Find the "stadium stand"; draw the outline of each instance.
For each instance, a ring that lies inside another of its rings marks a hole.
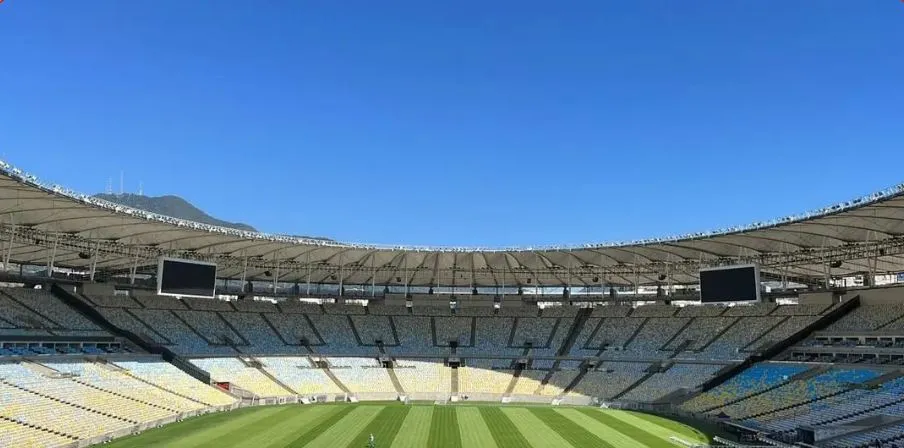
[[[592,400],[652,403],[691,392],[733,362],[744,360],[756,348],[778,343],[835,309],[826,305],[663,306],[598,306],[581,316],[579,307],[510,307],[497,312],[491,307],[470,306],[454,310],[438,307],[370,306],[241,300],[181,299],[156,296],[80,295],[106,322],[183,356],[224,390],[201,381],[170,363],[133,351],[101,326],[44,290],[6,289],[0,296],[0,356],[13,357],[0,370],[5,402],[25,402],[34,407],[70,415],[89,413],[83,425],[68,432],[51,424],[50,417],[4,411],[2,423],[20,440],[52,440],[62,442],[98,437],[214,409],[232,408],[247,400],[305,397],[316,401],[349,398],[447,400],[452,395],[482,400],[547,401],[571,397]],[[857,366],[766,362],[756,364],[710,390],[695,394],[679,408],[691,413],[710,416],[727,415],[741,423],[788,439],[801,424],[834,429],[876,414],[904,418],[903,381],[892,377],[871,389],[855,385],[873,382],[888,372]],[[903,311],[891,305],[861,306],[795,347],[850,347],[896,348],[892,342],[852,335],[832,336],[844,331],[891,331]],[[117,342],[11,342],[1,338],[34,335],[86,337],[102,336]],[[837,446],[854,446],[863,438],[859,435],[834,435]],[[68,352],[127,357],[89,360],[65,358]],[[603,359],[596,367],[585,368],[584,357]],[[446,365],[446,356],[463,363],[456,371]],[[394,368],[386,369],[377,357],[394,361]],[[23,357],[51,356],[45,360],[19,361]],[[516,369],[515,360],[526,362],[524,370]],[[555,358],[564,349],[566,358]]]
[[[219,383],[230,383],[230,387],[236,387],[260,397],[274,397],[291,395],[291,393],[273,381],[259,369],[251,366],[238,358],[203,358],[201,359],[191,359],[192,363],[210,373],[213,380]]]
[[[443,365],[443,359],[399,359],[397,365],[394,370],[404,390],[409,394],[447,396],[451,393],[451,369]]]
[[[313,365],[308,358],[294,357],[266,357],[258,359],[267,371],[298,393],[302,395],[339,394],[345,393],[322,369]]]

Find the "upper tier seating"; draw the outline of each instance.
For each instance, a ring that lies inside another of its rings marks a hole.
[[[498,309],[498,315],[502,317],[538,317],[539,308],[532,306],[503,306]]]
[[[183,302],[190,308],[194,310],[209,311],[233,311],[233,308],[228,301],[215,299],[197,298],[182,298]]]
[[[80,314],[55,297],[48,291],[39,289],[17,288],[2,288],[2,292],[8,295],[21,304],[40,314],[45,322],[52,322],[51,328],[63,330],[85,330],[85,335],[109,335],[91,321]],[[0,308],[5,306],[0,302]],[[57,334],[61,334],[58,330]]]
[[[149,327],[166,336],[174,345],[173,349],[186,353],[203,354],[234,354],[235,352],[231,347],[210,345],[208,341],[204,339],[169,310],[149,309],[131,309],[130,312],[136,317],[141,320]]]
[[[321,306],[313,303],[290,300],[277,303],[278,308],[284,313],[299,314],[321,314],[322,310]]]
[[[137,308],[142,306],[129,296],[117,295],[111,296],[95,295],[90,296],[83,296],[91,302],[100,307],[125,308]]]
[[[369,306],[368,310],[371,315],[393,316],[397,316],[408,315],[408,307],[403,306],[379,305],[377,306]]]
[[[593,310],[591,314],[592,317],[627,317],[633,310],[633,308],[629,306],[613,305],[598,305]]]
[[[274,313],[279,312],[275,303],[264,300],[237,300],[230,303],[239,311],[245,312]]]
[[[323,307],[324,312],[328,314],[351,315],[360,315],[366,313],[366,307],[358,305],[342,304],[324,304]]]
[[[376,344],[377,341],[382,341],[383,344],[396,344],[396,339],[392,330],[392,324],[389,316],[363,315],[350,316],[362,344],[371,345]]]
[[[451,308],[447,307],[425,306],[413,306],[412,309],[412,314],[418,316],[447,316],[451,315]]]
[[[871,331],[879,329],[885,325],[898,320],[904,315],[904,304],[878,304],[876,305],[862,305],[848,313],[840,319],[829,326],[825,331],[832,332]],[[896,329],[900,329],[899,325]]]
[[[631,315],[633,317],[672,317],[679,309],[678,307],[663,305],[643,305],[636,307]]]
[[[748,305],[746,304],[739,304],[729,307],[723,314],[723,316],[764,316],[770,314],[775,309],[777,305],[773,303],[762,302]]]
[[[138,295],[133,298],[146,308],[151,309],[183,310],[187,308],[182,301],[174,297],[160,296],[146,296]]]
[[[298,345],[287,345],[274,331],[272,327],[268,325],[261,314],[256,313],[233,312],[220,314],[226,322],[240,334],[251,345],[247,347],[241,347],[242,351],[248,353],[300,353],[304,350]]]
[[[461,306],[456,309],[456,315],[462,317],[491,317],[495,315],[495,309],[490,306]]]
[[[574,306],[566,305],[562,305],[558,306],[551,306],[544,308],[541,312],[543,317],[549,318],[556,317],[575,317],[580,309],[580,308]]]
[[[514,320],[513,318],[505,317],[496,317],[492,318],[476,318],[475,347],[459,347],[459,353],[463,355],[486,355],[517,356],[523,351],[522,349],[509,347],[509,341]]]
[[[448,348],[438,347],[434,345],[434,339],[431,332],[431,320],[429,317],[417,316],[392,316],[391,319],[394,324],[398,334],[400,346],[386,348],[387,352],[397,355],[400,354],[423,354],[430,355],[434,354],[438,355],[451,353]]]
[[[701,306],[683,306],[676,314],[677,317],[714,317],[722,315],[728,308],[720,305],[703,305]]]
[[[346,315],[335,315],[323,314],[321,315],[312,315],[308,316],[316,328],[324,330],[318,331],[327,346],[318,350],[319,353],[361,355],[373,355],[377,353],[377,349],[373,347],[368,347],[359,345]]]

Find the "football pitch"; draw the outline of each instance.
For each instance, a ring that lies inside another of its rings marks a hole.
[[[707,443],[708,437],[691,427],[659,417],[639,413],[583,407],[520,406],[514,405],[406,405],[394,403],[362,403],[355,404],[288,405],[250,408],[229,412],[209,414],[152,430],[107,444],[108,448],[169,447],[178,448],[265,448],[308,447],[317,448],[368,447],[371,434],[378,448],[469,447],[502,448],[595,447],[616,448],[679,447],[670,437],[677,437],[688,442]]]

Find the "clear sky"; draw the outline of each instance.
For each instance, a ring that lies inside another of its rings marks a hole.
[[[247,222],[264,231],[325,236],[352,242],[485,246],[572,244],[661,236],[768,219],[827,205],[904,181],[904,3],[896,0],[506,1],[371,1],[6,0],[0,6],[0,156],[42,178],[88,193],[100,192],[124,170],[126,191],[136,192],[140,180],[149,195],[178,194],[221,219]]]

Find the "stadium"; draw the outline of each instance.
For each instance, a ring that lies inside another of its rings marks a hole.
[[[0,0],[0,448],[904,448],[904,189],[901,172],[904,1],[512,1],[55,1]]]
[[[896,446],[904,440],[904,302],[896,274],[903,271],[904,185],[795,217],[705,233],[623,243],[520,249],[385,247],[242,231],[163,216],[72,192],[3,162],[0,181],[4,289],[0,290],[0,445],[14,447],[80,447],[107,442],[112,447],[468,446],[509,447],[808,446],[827,447]]]

